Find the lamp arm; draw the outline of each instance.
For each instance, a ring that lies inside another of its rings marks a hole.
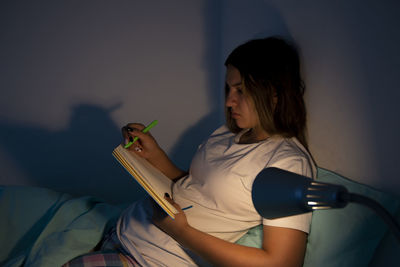
[[[376,201],[370,198],[354,193],[347,193],[347,192],[343,194],[340,197],[347,201],[356,203],[361,204],[368,207],[376,212],[383,220],[386,223],[400,243],[400,227],[399,225],[392,215],[380,204]]]

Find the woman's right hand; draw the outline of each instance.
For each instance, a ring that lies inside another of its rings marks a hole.
[[[125,144],[134,139],[132,138],[138,137],[139,139],[130,146],[128,150],[144,158],[148,161],[155,167],[162,172],[168,177],[172,180],[176,180],[184,176],[187,172],[181,170],[171,161],[167,155],[161,148],[158,144],[155,139],[150,133],[151,132],[143,133],[142,130],[146,127],[142,124],[138,123],[130,123],[122,128],[122,134],[125,141]]]
[[[146,159],[150,161],[154,160],[162,154],[164,153],[150,132],[144,133],[141,131],[146,127],[142,124],[138,123],[128,123],[126,126],[122,127],[122,133],[125,143],[126,144],[131,141],[136,137],[140,138],[135,142],[127,149]]]

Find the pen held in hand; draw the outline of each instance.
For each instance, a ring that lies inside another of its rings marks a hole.
[[[152,128],[156,125],[157,125],[158,121],[156,120],[155,120],[152,122],[146,127],[141,131],[144,133],[146,133]],[[124,146],[124,148],[128,148],[135,142],[139,139],[137,136],[135,138]]]

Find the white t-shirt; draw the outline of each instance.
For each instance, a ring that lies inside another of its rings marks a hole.
[[[294,138],[271,137],[261,142],[250,144],[239,144],[239,139],[244,132],[236,135],[230,132],[226,126],[222,126],[213,133],[208,140],[200,146],[192,161],[188,175],[174,184],[173,189],[173,198],[181,207],[194,206],[184,212],[191,227],[231,242],[235,242],[246,233],[248,229],[260,224],[297,229],[308,233],[311,220],[311,213],[270,220],[264,219],[258,214],[253,205],[251,195],[251,190],[254,179],[261,170],[267,167],[276,167],[314,178],[316,171],[311,157],[299,142]],[[190,252],[181,247],[178,243],[151,223],[152,208],[148,200],[144,200],[133,204],[122,215],[117,225],[117,233],[123,246],[144,266],[192,266],[206,264]]]

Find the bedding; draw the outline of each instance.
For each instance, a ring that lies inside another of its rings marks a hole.
[[[14,267],[19,266],[32,266],[49,267],[60,266],[70,260],[89,251],[99,242],[103,235],[115,221],[126,206],[112,205],[93,197],[76,197],[44,188],[17,186],[0,186],[0,266]],[[378,245],[387,231],[387,227],[379,217],[371,210],[363,206],[351,203],[344,208],[319,211],[313,213],[305,260],[304,267],[349,267],[368,266]],[[344,185],[349,191],[373,198],[379,202],[392,214],[400,209],[400,199],[347,179],[337,174],[318,167],[318,181]],[[258,226],[249,230],[237,243],[253,247],[261,247],[262,241],[262,226]]]
[[[79,255],[89,252],[100,240],[104,232],[120,214],[122,207],[111,205],[93,197],[74,197],[67,194],[55,192],[50,189],[18,186],[0,186],[0,266],[12,267],[17,266],[33,266],[48,267],[60,266]]]

